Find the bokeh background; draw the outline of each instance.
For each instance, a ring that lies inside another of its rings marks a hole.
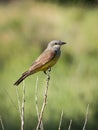
[[[98,0],[35,0],[37,1],[29,0],[0,0],[0,115],[4,124],[5,130],[16,130],[20,129],[20,120],[18,108],[16,90],[13,84],[19,77],[32,63],[36,58],[43,50],[46,46],[48,42],[55,39],[59,39],[68,43],[68,44],[62,47],[62,55],[59,61],[51,71],[51,77],[48,94],[48,99],[47,104],[44,115],[43,121],[44,125],[44,129],[51,130],[57,130],[59,122],[60,116],[62,109],[64,112],[63,120],[61,130],[68,129],[70,119],[73,119],[71,130],[82,130],[85,118],[86,109],[88,104],[89,104],[88,122],[86,128],[90,130],[98,130],[98,6]],[[38,92],[39,110],[42,104],[44,91],[46,83],[46,77],[43,72],[41,72],[29,77],[25,81],[26,92],[25,95],[26,102],[25,103],[25,129],[31,130],[36,128],[37,122],[37,118],[35,106],[35,89],[37,77],[38,77]],[[20,84],[19,89],[18,87],[20,97],[21,99],[22,92],[22,88],[23,84]],[[0,130],[2,129],[0,124]]]

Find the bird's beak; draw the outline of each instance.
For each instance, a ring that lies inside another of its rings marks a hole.
[[[65,42],[61,42],[61,45],[68,44]]]

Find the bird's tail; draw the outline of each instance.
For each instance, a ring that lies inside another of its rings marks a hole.
[[[13,84],[17,86],[25,79],[25,78],[29,76],[29,71],[25,71],[27,72],[24,72],[20,78]]]

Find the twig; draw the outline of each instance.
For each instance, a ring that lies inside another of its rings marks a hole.
[[[1,116],[0,117],[0,121],[2,129],[2,130],[6,130],[4,128],[4,126]]]
[[[89,103],[87,106],[87,107],[85,119],[83,127],[83,130],[86,130],[85,127],[86,129],[86,126],[88,118],[89,107]]]
[[[37,86],[38,82],[38,78],[37,76],[36,83],[35,96],[36,109],[38,120],[39,122],[39,115],[38,102],[38,93],[37,95],[38,89],[38,84]],[[44,130],[42,120],[41,122],[41,130]]]
[[[21,103],[20,104],[20,99],[19,95],[18,88],[16,87],[17,101],[18,101],[19,113],[21,121],[21,130],[24,130],[24,111],[25,97],[25,89],[24,80],[23,83],[23,92],[22,101],[22,105],[20,105]]]
[[[69,125],[68,130],[71,130],[72,121],[71,119]]]
[[[46,106],[47,98],[48,89],[50,77],[50,70],[48,70],[46,74],[47,74],[47,80],[46,87],[45,91],[44,98],[41,110],[39,117],[39,120],[37,125],[36,130],[41,130],[41,124],[42,120],[45,107]]]
[[[58,130],[61,130],[61,127],[63,115],[63,109],[62,111],[59,124]]]
[[[25,101],[25,86],[23,81],[23,92],[22,101],[21,114],[21,130],[24,130],[24,113]]]

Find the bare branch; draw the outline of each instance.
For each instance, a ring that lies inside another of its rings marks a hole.
[[[2,130],[6,130],[4,128],[4,126],[1,116],[0,117],[0,121],[2,129]]]
[[[61,130],[61,127],[63,115],[63,111],[62,109],[60,120],[58,130]]]
[[[85,119],[83,127],[83,130],[86,130],[85,127],[86,129],[86,126],[88,118],[89,107],[89,103],[87,106],[87,107]]]
[[[71,119],[69,125],[68,130],[71,130],[72,121]]]
[[[37,86],[38,82],[38,78],[37,76],[36,83],[35,96],[36,109],[38,120],[39,122],[39,115],[40,117],[38,106],[38,96],[37,91],[38,93],[38,84]],[[44,130],[42,120],[41,122],[41,130]]]
[[[22,100],[22,104],[21,106],[20,99],[18,90],[17,86],[16,89],[17,99],[18,103],[19,113],[21,121],[21,130],[24,130],[24,112],[25,98],[25,89],[24,80],[23,83],[23,91]]]
[[[24,130],[24,113],[25,101],[25,89],[24,80],[23,82],[23,93],[22,100],[21,113],[21,130]]]
[[[44,98],[41,110],[39,117],[39,120],[37,125],[36,130],[41,130],[41,124],[42,120],[45,107],[46,106],[47,98],[48,89],[50,77],[50,70],[48,70],[46,74],[47,74],[47,78],[46,87],[45,91]]]

